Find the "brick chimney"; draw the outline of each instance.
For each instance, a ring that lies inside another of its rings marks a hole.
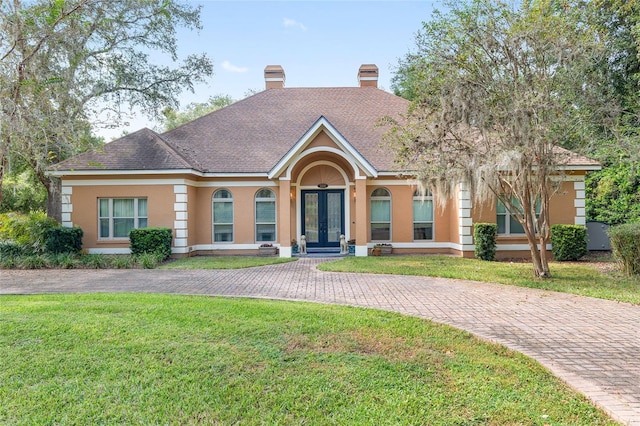
[[[266,89],[280,88],[284,87],[285,80],[285,76],[284,69],[279,65],[267,65],[264,71]]]
[[[379,68],[374,64],[364,64],[359,68],[358,75],[358,79],[360,87],[377,87],[377,83],[379,74]]]

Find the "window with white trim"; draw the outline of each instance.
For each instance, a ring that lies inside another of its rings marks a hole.
[[[497,199],[496,220],[498,227],[498,234],[507,235],[523,235],[525,234],[523,226],[517,221],[501,201]],[[514,198],[512,198],[512,203],[516,209],[521,209],[519,202]],[[540,202],[536,202],[536,215],[539,215],[541,206]]]
[[[414,240],[433,240],[434,211],[433,202],[433,197],[430,191],[423,195],[421,195],[417,189],[413,194],[413,230]]]
[[[391,196],[389,191],[384,188],[378,188],[372,192],[370,202],[370,214],[371,220],[370,224],[371,230],[371,241],[391,241]]]
[[[224,189],[220,189],[215,192],[213,196],[213,236],[214,242],[233,242],[233,220],[234,216],[233,203],[233,197],[230,191]]]
[[[98,198],[99,228],[99,239],[125,238],[129,238],[129,232],[133,229],[148,227],[148,215],[147,198]]]
[[[276,242],[276,200],[275,193],[269,189],[261,189],[256,193],[255,200],[255,227],[256,241],[261,242]]]

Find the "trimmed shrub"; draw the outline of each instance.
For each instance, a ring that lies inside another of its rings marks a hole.
[[[59,224],[54,220],[47,217],[45,213],[41,212],[36,212],[26,215],[11,212],[0,215],[0,239],[12,240],[24,246],[33,253],[43,252],[45,239],[45,232],[51,228],[59,227]]]
[[[475,257],[482,260],[489,261],[494,261],[496,252],[497,224],[491,223],[475,223],[474,228]]]
[[[560,261],[575,261],[588,254],[587,243],[587,230],[585,226],[577,225],[559,224],[551,225],[551,236],[552,252],[555,260]]]
[[[81,228],[77,227],[59,227],[46,230],[45,235],[45,252],[54,254],[67,253],[75,254],[80,253],[82,246],[82,240],[83,232]]]
[[[624,273],[628,275],[640,275],[640,223],[626,224],[613,227],[609,229],[610,242],[614,256],[621,264]]]
[[[131,254],[135,256],[141,255],[145,253],[158,254],[161,261],[171,256],[172,230],[168,228],[141,228],[139,229],[132,229],[129,234]]]

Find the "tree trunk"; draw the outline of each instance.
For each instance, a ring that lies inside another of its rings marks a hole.
[[[47,216],[54,219],[59,223],[63,222],[62,221],[62,209],[61,186],[61,179],[53,177],[55,178],[47,178],[48,182],[46,185],[47,191]]]
[[[6,155],[2,155],[0,159],[0,202],[1,204],[3,198],[2,194],[3,182],[5,173],[7,166],[8,163]]]
[[[36,173],[39,181],[43,184],[47,191],[47,205],[46,203],[47,216],[55,220],[60,224],[62,221],[62,209],[61,186],[61,179],[54,177],[50,177],[42,172],[38,171]]]

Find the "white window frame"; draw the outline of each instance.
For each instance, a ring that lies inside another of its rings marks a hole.
[[[413,192],[412,203],[412,217],[414,213],[414,206],[416,202],[425,203],[423,202],[430,201],[431,203],[431,213],[432,221],[416,221],[415,217],[414,215],[412,225],[413,241],[433,241],[435,238],[435,212],[434,199],[432,193],[429,191],[423,196],[419,194],[418,190]],[[415,224],[431,224],[431,238],[419,239],[415,238]]]
[[[382,188],[377,188],[372,191],[371,194],[369,206],[370,210],[370,237],[372,242],[387,242],[392,241],[392,200],[391,193],[388,188],[380,187]],[[389,221],[375,221],[371,218],[373,210],[372,205],[372,201],[388,201],[389,217]],[[373,239],[373,224],[388,224],[389,228],[389,239]],[[381,190],[386,191],[387,195],[382,196],[374,195],[376,192]]]
[[[139,229],[140,227],[139,223],[141,219],[146,219],[146,227],[149,227],[148,210],[149,212],[148,197],[99,197],[97,201],[98,231],[98,240],[128,240],[129,236],[123,237],[114,237],[114,221],[113,204],[114,200],[134,200],[134,229]],[[107,218],[109,222],[109,235],[105,237],[100,234],[102,229],[100,221]],[[147,203],[147,216],[139,216],[139,200],[145,200]],[[108,200],[108,216],[100,216],[100,204],[102,200]]]
[[[215,191],[212,196],[212,243],[217,244],[233,243],[235,238],[235,226],[234,222],[235,214],[235,208],[234,204],[233,193],[226,188],[222,188]],[[228,223],[222,223],[224,222],[216,223],[215,220],[215,205],[221,203],[230,203],[232,212],[232,222]],[[216,225],[231,225],[231,241],[216,241],[215,237],[216,235],[215,229]],[[230,194],[232,198],[215,198],[216,194],[221,193],[222,190]]]
[[[274,191],[268,188],[262,188],[256,192],[254,199],[254,225],[255,241],[261,243],[273,243],[277,241],[277,199],[276,195]],[[273,203],[274,213],[274,222],[259,222],[257,217],[258,213],[258,203],[267,203],[265,202]],[[258,227],[260,225],[273,225],[274,238],[271,240],[261,240],[257,237],[259,236]],[[273,197],[257,197],[263,191],[269,191]]]

